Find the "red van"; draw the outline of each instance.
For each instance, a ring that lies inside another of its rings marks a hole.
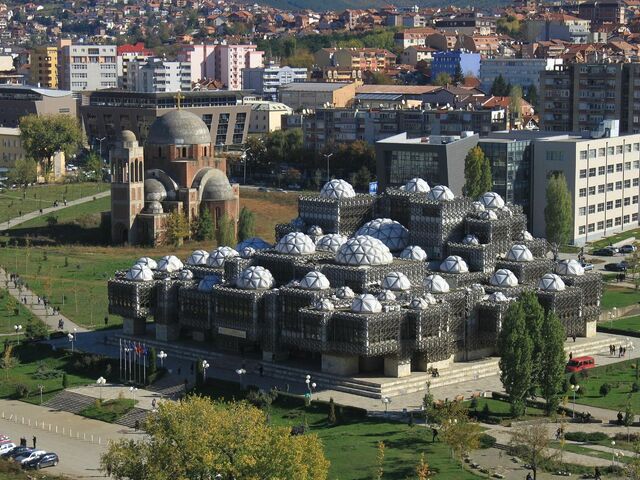
[[[578,372],[587,369],[596,367],[594,358],[590,356],[583,356],[581,357],[576,357],[570,360],[567,364],[565,370],[566,373]]]

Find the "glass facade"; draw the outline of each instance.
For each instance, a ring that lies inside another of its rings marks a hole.
[[[385,166],[388,186],[398,186],[403,185],[412,178],[416,177],[427,179],[431,185],[437,185],[443,183],[443,179],[440,178],[440,152],[436,151],[411,151],[395,150],[387,153],[387,159]],[[443,156],[446,150],[442,149]]]

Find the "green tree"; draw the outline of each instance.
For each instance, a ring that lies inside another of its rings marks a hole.
[[[369,185],[370,180],[371,182],[371,173],[367,167],[367,166],[363,165],[354,175],[354,181],[353,183],[355,188],[364,191],[368,191]]]
[[[540,304],[536,295],[532,292],[526,292],[520,298],[525,314],[525,324],[527,329],[527,333],[532,343],[532,372],[531,376],[533,389],[539,385],[539,376],[541,369],[541,359],[543,347],[546,340],[543,336],[543,324],[545,320],[545,313],[543,308]]]
[[[235,220],[231,217],[225,212],[219,220],[216,231],[216,238],[218,246],[232,246],[236,244],[235,224]]]
[[[333,398],[331,397],[329,402],[328,423],[331,425],[335,425],[337,422],[335,410],[335,404]]]
[[[512,129],[518,122],[519,124],[521,118],[522,104],[522,100],[523,94],[522,89],[519,85],[515,85],[511,87],[509,94],[509,114],[511,118],[511,123]]]
[[[199,479],[219,477],[225,479],[280,479],[323,480],[327,478],[329,463],[325,458],[321,442],[315,434],[291,436],[289,426],[270,426],[267,422],[266,413],[244,402],[225,403],[202,397],[189,397],[181,402],[164,402],[160,404],[157,414],[151,415],[145,423],[146,436],[139,440],[123,439],[110,443],[106,453],[101,458],[101,469],[116,479],[146,480]]]
[[[9,171],[8,176],[9,181],[17,185],[26,187],[27,185],[36,181],[37,172],[35,160],[26,158],[16,160],[13,168]]]
[[[62,374],[62,388],[64,389],[68,388],[68,378],[66,372]]]
[[[546,191],[546,205],[544,213],[546,228],[546,237],[549,242],[558,246],[567,244],[571,240],[573,225],[572,202],[565,176],[561,173],[556,173],[549,178]]]
[[[546,402],[545,408],[548,416],[557,410],[562,394],[566,360],[564,349],[564,341],[566,337],[564,328],[558,317],[553,313],[549,313],[544,318],[541,330],[544,334],[540,358],[540,366],[538,379],[541,393]]]
[[[101,181],[102,177],[102,159],[98,154],[94,152],[90,152],[87,157],[86,162],[85,170],[89,177],[98,181]]]
[[[238,240],[242,241],[255,236],[255,213],[245,207],[243,207],[240,212],[239,216],[238,227]]]
[[[437,86],[444,86],[448,85],[452,83],[452,79],[450,75],[446,72],[442,72],[437,75],[436,76],[432,83]]]
[[[499,366],[501,371],[500,378],[505,390],[509,397],[513,416],[518,417],[524,413],[525,405],[524,401],[531,388],[532,382],[531,378],[532,368],[531,364],[532,346],[525,323],[525,311],[520,301],[511,304],[506,313],[498,339],[498,352],[500,356]]]
[[[57,152],[64,152],[67,158],[76,152],[82,140],[82,132],[79,122],[75,117],[67,115],[40,115],[32,114],[21,118],[19,123],[22,141],[28,156],[41,163],[45,179],[51,169],[53,155]]]
[[[371,84],[384,85],[389,85],[394,84],[393,79],[388,75],[382,72],[372,72],[369,78]]]
[[[200,214],[196,222],[195,235],[196,239],[200,241],[207,241],[212,240],[215,236],[215,228],[211,214],[209,209],[204,206],[200,210]]]
[[[177,211],[173,211],[165,218],[165,230],[164,234],[165,238],[165,243],[172,245],[175,247],[181,246],[184,239],[190,234],[189,223],[185,215]]]
[[[525,100],[535,108],[537,108],[538,100],[538,93],[536,88],[533,84],[527,87],[527,88],[524,96]]]
[[[155,348],[151,347],[149,351],[149,358],[148,375],[153,375],[157,370],[157,353]]]
[[[491,191],[492,187],[492,181],[490,164],[483,151],[478,145],[469,151],[465,159],[465,167],[464,171],[465,179],[465,184],[463,188],[463,194],[470,198],[477,198],[486,192]]]
[[[48,330],[46,326],[42,321],[38,320],[28,320],[25,330],[25,338],[32,340],[39,340],[48,338]]]
[[[15,368],[19,363],[19,359],[13,355],[13,344],[5,344],[5,348],[1,358],[0,359],[0,367],[5,373],[5,380],[8,381],[11,369]]]
[[[500,97],[508,96],[510,91],[510,87],[509,86],[500,73],[494,80],[490,91],[491,95],[496,96],[502,96]]]
[[[631,402],[631,395],[630,393],[626,403],[624,415],[623,419],[623,423],[627,430],[627,442],[630,442],[630,428],[633,424],[635,420],[635,414]]]

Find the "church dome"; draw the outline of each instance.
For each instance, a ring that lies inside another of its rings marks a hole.
[[[165,186],[158,180],[154,178],[146,178],[144,181],[144,188],[145,200],[149,202],[154,201],[161,201],[165,200],[167,196],[167,192]]]
[[[214,169],[209,171],[208,175],[210,175],[205,184],[202,193],[202,200],[209,201],[216,201],[233,199],[234,195],[233,190],[225,173],[218,169]]]
[[[130,147],[136,145],[137,147],[137,139],[135,135],[132,131],[128,130],[124,130],[120,133],[120,137],[119,140],[123,147]]]
[[[186,145],[207,144],[211,144],[211,135],[207,126],[198,116],[185,110],[178,109],[169,112],[158,118],[151,124],[146,142],[149,145]]]

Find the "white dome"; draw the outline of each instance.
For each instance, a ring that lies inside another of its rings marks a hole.
[[[378,239],[368,236],[360,235],[349,239],[342,245],[336,254],[335,259],[339,264],[360,266],[383,265],[392,263],[393,259],[388,247]]]
[[[257,251],[256,249],[250,246],[247,246],[243,248],[239,252],[241,257],[247,259],[247,258],[251,258]]]
[[[318,271],[309,271],[303,278],[299,283],[299,287],[309,290],[324,290],[330,288],[330,283],[326,276],[322,273]]]
[[[144,265],[148,267],[153,270],[157,269],[158,266],[156,261],[153,259],[149,257],[142,257],[137,260],[136,260],[135,264],[139,264]]]
[[[204,292],[208,292],[212,291],[214,286],[221,283],[221,278],[216,275],[207,275],[199,282],[198,287],[198,291]]]
[[[401,272],[389,272],[383,279],[381,283],[381,288],[386,290],[399,291],[403,291],[411,289],[411,284],[409,280],[405,274]]]
[[[482,202],[478,201],[473,201],[472,204],[472,206],[475,212],[478,213],[482,212],[486,210],[484,205]]]
[[[573,276],[579,276],[584,275],[585,272],[583,267],[575,258],[570,260],[562,260],[557,263],[555,268],[555,272],[560,275]]]
[[[420,178],[416,177],[411,179],[405,184],[404,189],[405,191],[413,193],[425,193],[429,192],[431,188],[428,183],[424,180]]]
[[[148,281],[153,280],[153,273],[151,269],[145,265],[141,264],[134,264],[127,272],[125,276],[126,280],[139,281]]]
[[[448,283],[442,276],[436,274],[427,276],[424,281],[424,286],[427,292],[437,294],[442,293],[446,293],[450,291],[450,287]]]
[[[208,257],[209,257],[209,253],[204,250],[195,250],[189,257],[186,262],[187,265],[206,265]]]
[[[457,255],[453,255],[448,257],[441,263],[440,267],[440,271],[447,273],[452,273],[456,274],[463,273],[467,273],[469,270],[467,264],[463,258]]]
[[[408,246],[400,253],[400,258],[409,260],[426,261],[427,259],[427,255],[425,251],[419,246],[414,245]]]
[[[472,234],[468,234],[463,238],[462,243],[465,245],[478,245],[480,244],[479,240],[477,236]]]
[[[553,292],[562,291],[566,288],[564,281],[557,275],[552,273],[546,273],[540,280],[538,286],[541,289],[545,291],[549,291]]]
[[[490,284],[495,286],[504,287],[514,287],[518,285],[518,280],[511,270],[505,269],[497,269],[492,275],[490,279]]]
[[[158,263],[157,269],[160,271],[170,273],[175,272],[184,268],[184,266],[181,260],[175,256],[171,255],[163,256]]]
[[[262,250],[269,249],[273,247],[273,245],[269,243],[258,237],[254,237],[252,238],[246,239],[242,241],[237,244],[235,250],[239,252],[245,248],[250,247],[256,250]]]
[[[426,302],[431,305],[437,304],[436,303],[436,298],[430,293],[426,293],[423,297]]]
[[[355,297],[355,295],[353,291],[350,287],[346,286],[344,286],[337,289],[336,288],[335,296],[340,299],[351,299]]]
[[[320,237],[316,242],[316,249],[319,251],[329,252],[335,254],[339,249],[341,245],[347,241],[347,237],[339,234],[328,234]]]
[[[453,193],[447,186],[441,185],[437,185],[430,190],[427,194],[427,199],[435,201],[446,201],[453,200],[455,197]]]
[[[505,203],[502,197],[498,194],[494,192],[486,192],[479,199],[482,204],[488,209],[500,209],[504,207]]]
[[[242,271],[236,280],[236,287],[244,289],[267,289],[272,287],[274,283],[274,279],[270,271],[260,266],[251,266]]]
[[[419,310],[424,310],[428,308],[429,304],[424,298],[418,297],[413,297],[410,302],[408,306],[410,309]]]
[[[517,244],[512,246],[506,256],[507,260],[519,262],[529,262],[534,260],[533,256],[531,252],[526,245]]]
[[[216,268],[220,268],[224,266],[224,263],[227,259],[239,256],[239,253],[234,249],[230,247],[226,246],[221,246],[212,251],[209,255],[207,262],[208,266]]]
[[[488,296],[488,300],[490,301],[497,302],[505,302],[510,301],[509,297],[507,297],[504,293],[500,292],[494,292]]]
[[[315,301],[312,306],[315,310],[324,311],[333,311],[335,308],[333,302],[330,300],[326,298],[322,298]]]
[[[179,272],[179,279],[184,281],[191,280],[194,278],[193,272],[188,269],[184,269]]]
[[[367,235],[380,240],[392,251],[400,251],[406,247],[409,239],[409,231],[402,225],[398,222],[387,218],[378,218],[365,223],[356,233],[356,235]]]
[[[321,227],[317,225],[311,225],[307,230],[307,234],[311,236],[318,237],[323,235],[323,231]]]
[[[352,312],[359,313],[378,313],[382,311],[382,306],[378,300],[374,296],[370,294],[363,294],[357,296],[353,301],[351,307]]]
[[[521,241],[532,241],[533,239],[533,237],[531,233],[526,230],[523,230],[518,234],[517,239]]]
[[[276,251],[283,254],[298,255],[305,255],[314,253],[316,249],[314,242],[308,235],[298,232],[291,232],[282,237],[275,247]]]
[[[344,180],[338,179],[333,179],[325,184],[322,188],[320,192],[320,196],[326,198],[336,199],[340,199],[351,198],[356,196],[356,194],[351,184],[350,184]]]
[[[386,302],[395,301],[396,299],[396,295],[390,290],[385,290],[387,289],[383,290],[377,295],[377,299],[381,302]]]
[[[492,210],[490,210],[480,211],[479,216],[480,218],[486,220],[497,220],[498,218],[497,214]]]

